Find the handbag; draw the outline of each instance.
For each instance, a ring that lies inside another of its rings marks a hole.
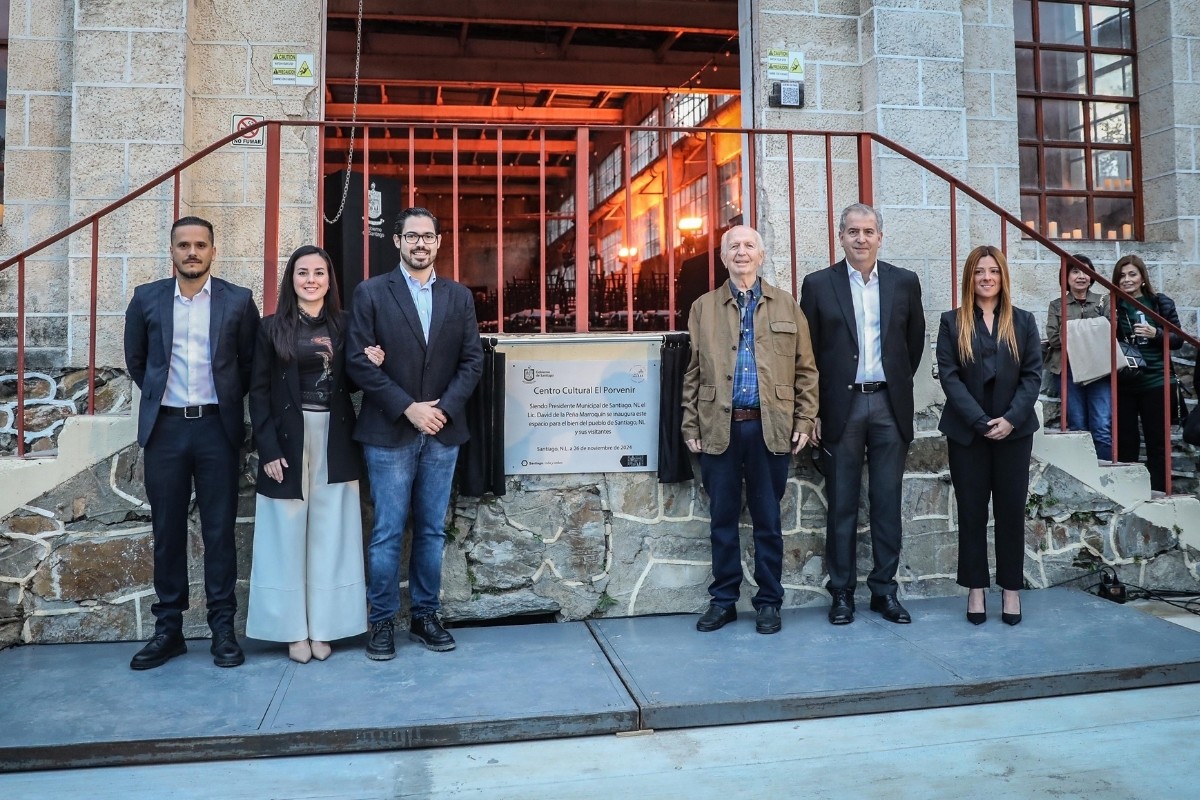
[[[1123,380],[1136,379],[1147,367],[1147,363],[1138,346],[1123,339],[1118,339],[1117,344],[1120,351],[1117,361],[1118,375]]]
[[[1111,349],[1112,335],[1110,321],[1104,317],[1094,317],[1085,319],[1070,319],[1066,324],[1067,359],[1071,370],[1071,376],[1075,383],[1083,385],[1108,376],[1111,371]],[[1118,357],[1118,369],[1122,361]]]
[[[1172,370],[1170,387],[1171,395],[1170,401],[1171,405],[1171,424],[1176,425],[1183,426],[1190,415],[1186,402],[1187,392],[1181,381],[1179,381]]]

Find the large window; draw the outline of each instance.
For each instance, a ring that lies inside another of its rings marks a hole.
[[[1022,219],[1053,239],[1130,239],[1140,237],[1138,127],[1132,2],[1048,2],[1044,0],[1014,0]]]

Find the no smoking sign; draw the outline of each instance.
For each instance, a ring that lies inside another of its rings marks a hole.
[[[255,149],[265,147],[265,127],[260,127],[252,132],[234,139],[231,144],[236,148],[251,148]],[[231,134],[246,130],[256,124],[265,120],[265,116],[249,114],[232,114],[231,119]]]

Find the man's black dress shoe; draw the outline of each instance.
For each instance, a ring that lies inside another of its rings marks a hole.
[[[138,670],[152,669],[162,665],[171,658],[184,654],[187,649],[185,641],[180,633],[156,633],[146,645],[133,656],[130,665],[131,669]]]
[[[371,624],[370,634],[366,647],[366,654],[369,659],[376,660],[389,660],[394,658],[396,654],[394,640],[394,623],[391,619]]]
[[[210,650],[215,665],[219,667],[235,667],[244,663],[245,657],[232,629],[214,632],[212,644]]]
[[[428,649],[434,651],[449,651],[454,649],[456,645],[455,640],[441,625],[435,614],[429,614],[418,617],[412,617],[410,625],[409,639],[422,644]]]
[[[832,603],[828,615],[830,623],[836,625],[853,623],[855,608],[853,591],[849,589],[831,589]]]
[[[696,624],[697,631],[710,632],[715,631],[727,624],[736,620],[737,616],[736,608],[732,607],[726,608],[714,603],[710,603],[709,607]]]
[[[911,616],[898,601],[895,595],[890,595],[877,596],[873,595],[870,602],[870,609],[880,614],[891,623],[906,624],[911,622]]]
[[[780,609],[773,606],[763,606],[757,610],[756,623],[756,631],[760,634],[773,634],[781,631],[781,624]]]

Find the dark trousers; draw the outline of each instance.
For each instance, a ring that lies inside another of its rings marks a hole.
[[[209,627],[214,631],[232,628],[237,605],[235,593],[237,567],[234,531],[236,517],[239,474],[238,450],[232,446],[216,413],[197,419],[160,415],[144,450],[145,488],[150,505],[154,540],[154,586],[159,600],[151,608],[156,620],[156,633],[180,633],[183,613],[189,607],[188,552],[188,511],[194,485],[204,547],[204,579]]]
[[[987,588],[990,584],[987,550],[987,535],[989,500],[993,509],[996,582],[1001,588],[1016,591],[1023,587],[1023,568],[1025,529],[1025,508],[1028,496],[1029,475],[1033,436],[994,441],[978,436],[968,446],[947,440],[950,473],[958,509],[959,551],[957,584],[970,588]]]
[[[872,595],[881,596],[895,593],[902,533],[901,508],[904,469],[909,445],[901,437],[885,392],[854,395],[846,426],[838,442],[823,442],[823,459],[827,508],[826,567],[829,577],[827,587],[830,591],[844,589],[854,591],[857,581],[857,532],[864,457],[868,465],[868,489],[873,566],[867,581]]]
[[[1118,385],[1118,457],[1121,462],[1138,463],[1141,443],[1145,442],[1146,466],[1150,476],[1151,489],[1164,492],[1166,487],[1165,472],[1166,442],[1164,430],[1164,387],[1158,387],[1140,390],[1131,389]],[[1142,428],[1139,434],[1139,420]]]
[[[701,454],[700,462],[703,485],[709,497],[713,581],[709,588],[713,603],[725,607],[732,607],[739,597],[742,578],[739,526],[744,482],[746,493],[746,503],[753,525],[754,557],[754,577],[759,589],[752,602],[756,609],[766,606],[780,607],[783,597],[781,580],[783,551],[780,504],[785,490],[791,453],[774,454],[765,447],[760,419],[732,423],[729,448],[719,455]]]

